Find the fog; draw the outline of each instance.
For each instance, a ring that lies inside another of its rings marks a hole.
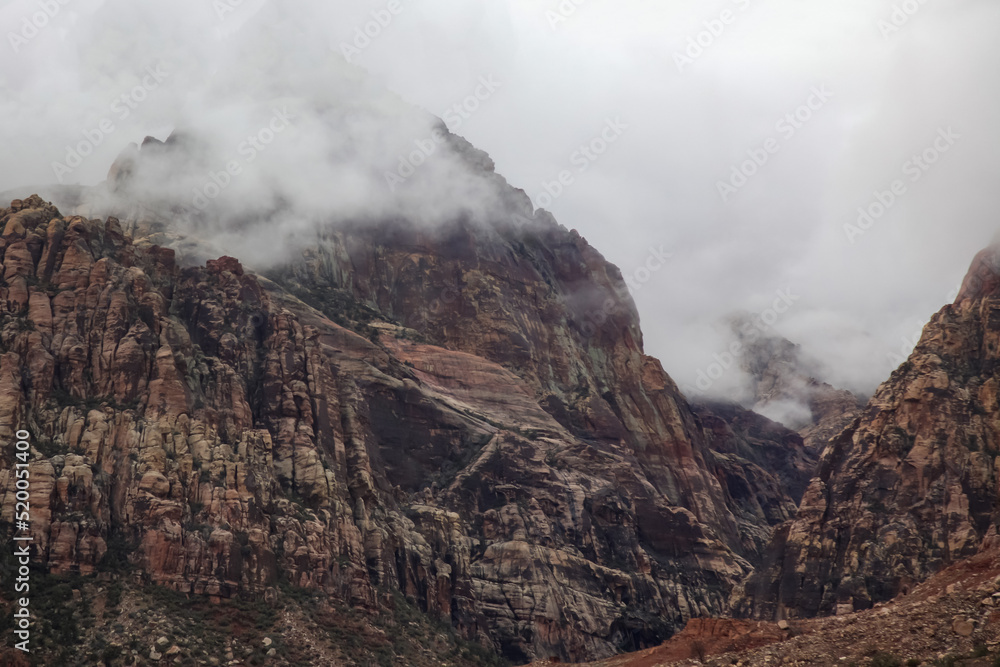
[[[699,376],[724,360],[731,338],[727,317],[738,310],[756,313],[767,331],[796,341],[832,384],[868,393],[907,355],[927,317],[951,300],[974,254],[996,233],[997,131],[1000,9],[992,0],[799,2],[782,0],[665,3],[660,0],[515,0],[360,2],[240,0],[157,3],[140,0],[0,0],[0,146],[0,191],[52,183],[98,184],[124,146],[182,128],[204,148],[198,170],[180,178],[178,168],[144,176],[142,187],[154,190],[166,183],[191,201],[232,161],[240,168],[207,207],[236,202],[261,210],[286,210],[271,226],[287,237],[307,229],[313,217],[361,218],[406,212],[427,223],[461,212],[488,217],[490,189],[445,151],[391,189],[384,174],[433,133],[437,117],[493,158],[500,173],[568,227],[576,229],[630,278],[648,349],[690,395],[740,396],[746,385],[735,365],[700,386]],[[223,233],[213,240],[252,260],[273,255],[272,238]],[[83,140],[94,145],[78,162],[67,153]],[[249,136],[272,139],[259,150],[243,144]],[[289,198],[296,202],[293,216],[282,205]]]

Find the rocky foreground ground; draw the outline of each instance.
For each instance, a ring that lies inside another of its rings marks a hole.
[[[993,548],[948,568],[917,587],[909,594],[869,610],[836,616],[774,623],[729,619],[692,619],[683,631],[659,647],[591,663],[580,663],[593,667],[649,667],[696,665],[749,667],[783,665],[829,665],[887,667],[930,665],[949,667],[954,665],[983,666],[1000,665],[1000,549]],[[551,662],[535,662],[538,667]]]

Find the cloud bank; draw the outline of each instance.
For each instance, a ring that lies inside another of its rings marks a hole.
[[[257,210],[279,211],[288,197],[296,202],[294,215],[277,219],[279,229],[302,233],[314,215],[360,218],[405,210],[428,220],[476,209],[488,216],[487,188],[454,156],[415,164],[408,156],[432,136],[437,116],[496,160],[497,171],[634,276],[655,249],[667,248],[671,258],[633,289],[649,350],[683,386],[690,387],[731,341],[726,319],[733,311],[767,312],[781,290],[795,298],[767,327],[801,344],[833,383],[866,393],[887,376],[929,315],[949,301],[976,251],[990,242],[997,229],[998,84],[1000,8],[989,0],[810,3],[776,0],[665,3],[652,0],[486,0],[457,4],[435,0],[354,2],[209,1],[15,0],[0,5],[0,131],[5,151],[0,164],[0,191],[52,182],[97,184],[125,145],[180,129],[200,140],[205,157],[194,176],[169,181],[186,196],[220,187],[216,201],[241,202]],[[67,174],[52,167],[90,137],[94,146]],[[713,393],[733,396],[744,383],[736,370],[714,384]],[[221,241],[253,255],[256,247],[237,233]],[[397,191],[390,188],[384,174],[405,172],[416,167]],[[292,117],[279,133],[270,123],[286,109]],[[271,138],[261,151],[244,142]],[[253,149],[263,170],[246,164]],[[151,188],[170,174],[152,176]],[[227,173],[234,160],[243,173]]]

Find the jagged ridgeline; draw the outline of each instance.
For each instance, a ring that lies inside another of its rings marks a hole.
[[[622,667],[671,663],[688,658],[715,664],[771,665],[775,664],[966,665],[999,663],[1000,630],[996,608],[1000,596],[1000,556],[997,455],[999,451],[997,374],[1000,333],[996,315],[1000,306],[1000,251],[995,245],[976,256],[956,299],[932,317],[911,354],[840,433],[828,441],[794,519],[776,527],[762,563],[733,594],[731,613],[763,620],[700,619],[656,650],[623,657],[614,663]],[[784,350],[761,363],[755,377],[772,395],[782,397],[797,366],[789,343],[779,341],[773,345]],[[849,401],[824,389],[823,404],[842,403],[855,412]]]
[[[763,617],[850,613],[910,592],[917,583],[945,567],[996,545],[999,524],[997,455],[1000,450],[998,379],[997,375],[1000,328],[996,317],[1000,282],[996,247],[977,255],[954,303],[945,306],[931,318],[911,355],[879,388],[859,416],[826,447],[795,520],[777,529],[764,566],[747,582],[746,595],[736,602],[736,610]]]
[[[494,225],[457,220],[429,228],[397,220],[327,229],[323,244],[261,277],[229,256],[187,268],[134,216],[125,233],[117,219],[65,216],[35,196],[1,209],[3,283],[0,290],[0,423],[4,522],[14,517],[11,437],[18,428],[31,431],[31,529],[39,592],[64,620],[41,625],[40,654],[78,665],[103,654],[107,664],[168,653],[194,663],[227,653],[277,664],[431,664],[445,654],[456,664],[521,663],[537,657],[594,658],[657,644],[695,616],[723,613],[731,590],[760,558],[772,526],[791,517],[813,461],[797,434],[738,410],[693,412],[656,360],[643,354],[639,323],[618,271],[583,240],[542,213],[519,225],[502,223],[524,208],[505,210]],[[596,327],[588,314],[611,297],[620,305]],[[775,459],[800,462],[773,469]],[[524,201],[512,188],[505,200]]]

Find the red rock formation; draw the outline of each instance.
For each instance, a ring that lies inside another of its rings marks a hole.
[[[956,304],[968,300],[976,300],[995,295],[1000,287],[1000,248],[990,247],[977,254],[965,278],[955,301]]]
[[[724,618],[692,618],[684,629],[661,646],[620,656],[598,663],[586,663],[594,667],[660,667],[669,663],[688,661],[704,662],[705,658],[726,653],[736,654],[783,641],[789,637],[789,633],[780,629],[777,624]],[[529,667],[542,667],[548,663],[544,661],[534,663]]]
[[[764,567],[748,581],[740,609],[763,617],[829,614],[866,608],[904,592],[944,566],[975,554],[987,539],[995,539],[1000,521],[1000,471],[995,463],[1000,447],[1000,401],[996,373],[1000,356],[1000,302],[990,251],[978,255],[957,300],[933,316],[911,356],[881,385],[857,421],[835,438],[822,456],[817,474],[806,492],[795,520],[777,531]]]
[[[803,664],[833,666],[848,664],[932,664],[939,662],[973,665],[991,665],[997,659],[997,648],[1000,644],[1000,611],[997,606],[1000,595],[1000,552],[992,547],[943,570],[909,592],[873,609],[839,616],[773,623],[728,619],[692,619],[682,631],[659,647],[584,664],[589,667],[666,667],[673,665],[688,667],[695,661],[711,665],[744,665],[748,667],[766,667],[782,664]],[[547,662],[532,663],[540,667]]]
[[[817,457],[798,434],[758,414],[730,404],[712,403],[693,406],[701,421],[711,448],[707,460],[724,491],[728,508],[739,518],[744,542],[751,545],[751,554],[763,554],[772,537],[772,527],[794,517],[800,499],[814,472]]]
[[[274,276],[287,290],[225,257],[200,268],[180,268],[167,248],[134,245],[113,218],[103,223],[60,214],[35,197],[0,211],[3,238],[0,301],[0,437],[8,448],[15,429],[32,432],[32,528],[39,559],[57,574],[113,568],[127,558],[151,581],[182,591],[219,597],[267,592],[281,582],[323,590],[356,605],[376,606],[380,589],[399,589],[426,611],[518,661],[552,653],[578,660],[656,644],[691,617],[721,612],[776,515],[743,510],[719,481],[737,470],[754,495],[782,505],[774,476],[752,466],[721,464],[710,439],[658,362],[646,356],[630,299],[589,337],[581,328],[587,312],[581,293],[622,299],[621,275],[578,236],[545,221],[526,229],[459,225],[429,232],[398,226],[338,231],[308,259]],[[15,508],[10,468],[0,469],[1,519],[10,522]]]

